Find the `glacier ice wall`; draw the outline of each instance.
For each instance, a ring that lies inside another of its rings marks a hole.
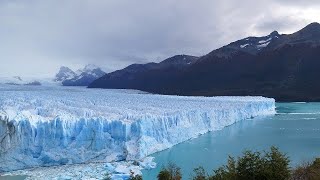
[[[133,160],[145,157],[153,153],[170,147],[174,145],[207,132],[221,129],[238,121],[261,115],[275,114],[275,99],[260,97],[192,97],[170,96],[147,94],[139,91],[117,90],[104,90],[66,87],[26,87],[5,85],[0,87],[0,172],[33,167],[90,162],[107,162],[123,160]]]

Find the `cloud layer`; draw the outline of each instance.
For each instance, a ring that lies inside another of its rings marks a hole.
[[[116,70],[132,63],[143,63],[153,61],[159,61],[176,54],[183,54],[202,55],[214,49],[238,39],[251,35],[264,35],[276,30],[282,33],[291,33],[314,21],[320,22],[320,1],[316,0],[305,1],[301,0],[262,0],[258,1],[250,0],[202,0],[198,1],[190,0],[164,0],[160,1],[140,0],[136,1],[128,0],[71,0],[67,1],[53,0],[2,0],[0,4],[0,37],[1,41],[0,48],[0,76],[6,75],[39,76],[52,76],[62,64],[75,68],[91,63],[101,66],[108,71]]]

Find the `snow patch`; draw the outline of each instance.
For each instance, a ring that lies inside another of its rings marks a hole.
[[[243,44],[245,45],[240,45],[240,48],[244,48],[250,45],[248,44]]]
[[[270,42],[266,42],[266,43],[258,45],[257,44],[257,48],[264,48],[268,46]]]
[[[269,38],[265,40],[261,40],[257,43],[261,44],[264,44],[272,40],[272,37]]]

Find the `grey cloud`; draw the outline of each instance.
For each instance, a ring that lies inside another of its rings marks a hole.
[[[286,32],[293,32],[300,29],[301,24],[307,25],[306,24],[308,23],[307,20],[303,19],[296,18],[291,16],[286,16],[274,17],[270,16],[268,17],[254,25],[254,28],[258,31],[264,33],[264,34],[269,33],[273,31]]]
[[[175,54],[184,54],[201,55],[230,42],[251,35],[262,35],[273,30],[285,31],[296,30],[306,24],[309,20],[302,17],[296,17],[294,13],[282,11],[286,6],[295,7],[299,6],[300,1],[290,1],[262,0],[258,2],[251,0],[214,0],[187,1],[169,0],[158,1],[140,0],[136,1],[126,0],[95,1],[87,0],[71,0],[67,1],[45,0],[33,0],[27,1],[19,0],[11,1],[0,1],[0,38],[4,43],[0,44],[0,62],[4,65],[0,66],[0,75],[6,74],[15,75],[52,75],[62,65],[70,66],[74,69],[89,63],[100,65],[109,71],[121,68],[132,63],[143,63],[153,61],[159,61]]]
[[[308,6],[318,6],[320,5],[320,1],[316,0],[278,0],[277,2],[284,5],[295,6],[303,7]]]

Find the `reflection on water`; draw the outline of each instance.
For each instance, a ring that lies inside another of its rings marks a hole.
[[[277,115],[268,117],[258,118],[242,121],[231,126],[227,127],[220,131],[208,133],[197,138],[180,144],[170,149],[154,154],[155,160],[157,163],[157,168],[143,171],[144,179],[154,179],[163,165],[173,162],[182,168],[183,179],[188,179],[193,169],[201,164],[208,172],[212,172],[212,169],[216,168],[226,163],[228,155],[237,156],[247,149],[254,150],[264,150],[273,145],[279,147],[281,151],[287,153],[292,161],[290,166],[294,166],[300,162],[310,160],[315,157],[320,156],[320,103],[277,103]]]

